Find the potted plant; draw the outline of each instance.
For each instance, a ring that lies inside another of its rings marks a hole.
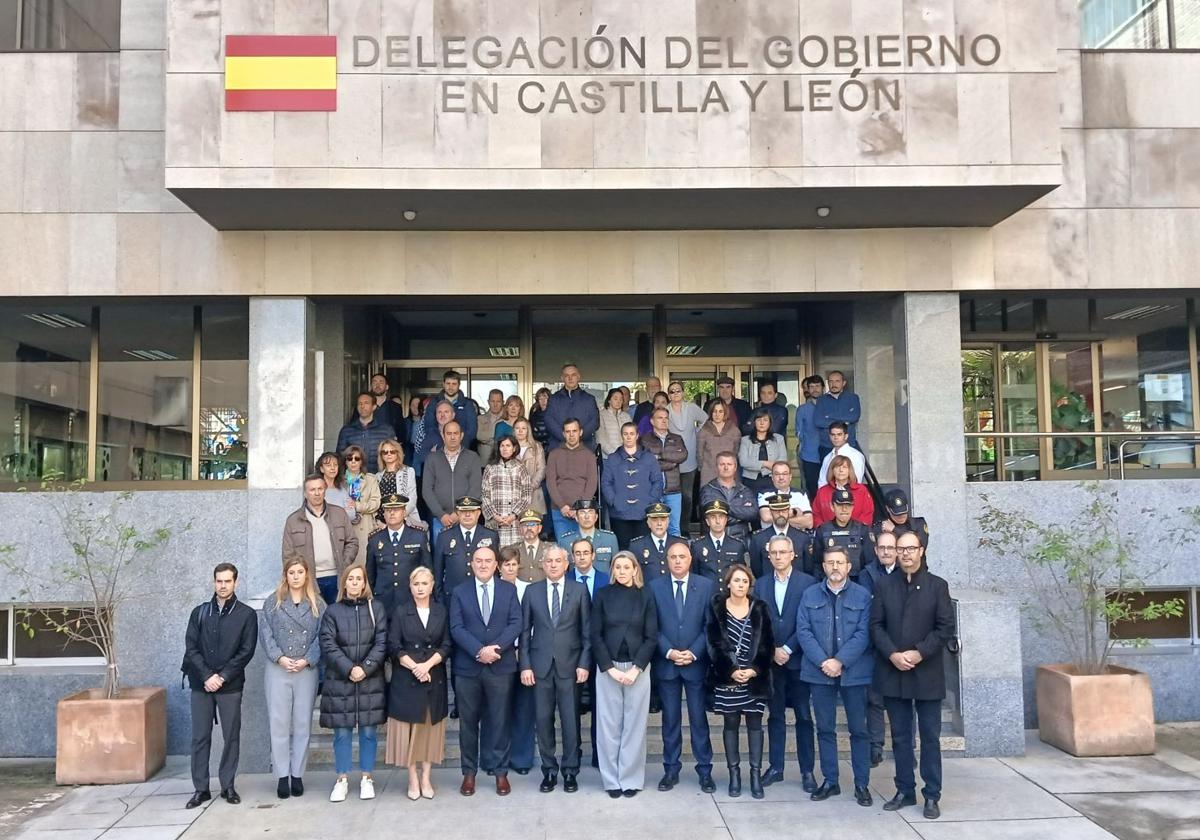
[[[64,485],[51,481],[41,485],[69,551],[22,562],[11,548],[0,553],[0,562],[21,582],[17,600],[31,605],[17,612],[18,632],[58,634],[70,641],[94,646],[103,658],[105,667],[103,685],[64,697],[57,704],[56,780],[60,784],[105,784],[144,781],[164,766],[166,750],[166,693],[164,687],[128,687],[121,684],[117,621],[124,607],[147,597],[163,596],[163,575],[154,574],[156,562],[177,531],[186,530],[187,524],[177,527],[144,525],[128,511],[132,493],[104,494],[81,491],[82,483]],[[36,605],[50,597],[71,607]]]
[[[1165,561],[1148,565],[1135,540],[1120,530],[1115,489],[1103,490],[1097,481],[1084,484],[1086,502],[1074,517],[1056,514],[1053,522],[1038,521],[1018,512],[997,507],[982,493],[981,545],[1022,562],[1029,586],[1026,607],[1034,629],[1057,640],[1069,661],[1038,666],[1036,673],[1036,702],[1040,739],[1076,756],[1116,756],[1154,753],[1155,724],[1149,675],[1110,662],[1116,644],[1138,647],[1148,643],[1143,639],[1120,638],[1109,632],[1110,627],[1183,615],[1183,599],[1154,599],[1146,594],[1144,579],[1165,566]],[[1193,529],[1200,520],[1200,508],[1182,508],[1188,527],[1174,528],[1167,542],[1177,547],[1191,542]]]

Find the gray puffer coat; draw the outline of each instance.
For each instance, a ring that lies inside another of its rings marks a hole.
[[[320,725],[326,729],[383,724],[386,720],[387,692],[383,667],[386,655],[387,619],[385,609],[365,598],[353,599],[347,598],[328,606],[321,621],[320,642],[325,673],[320,703]],[[355,665],[361,666],[366,673],[366,678],[356,683],[349,680],[350,672]]]

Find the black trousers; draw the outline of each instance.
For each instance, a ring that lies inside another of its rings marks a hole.
[[[898,794],[915,795],[914,712],[920,737],[920,773],[924,785],[922,791],[924,798],[936,801],[940,799],[942,786],[942,765],[940,747],[942,700],[913,700],[884,696],[884,702],[890,723],[895,767],[895,783]]]
[[[815,498],[819,482],[820,462],[811,462],[802,460],[800,462],[804,479],[804,490],[811,503]]]
[[[192,690],[191,696],[192,749],[191,754],[191,772],[195,791],[208,791],[210,782],[210,762],[212,735],[215,719],[219,721],[224,742],[219,764],[219,779],[222,792],[233,787],[239,761],[240,747],[240,718],[242,693],[214,693]]]
[[[648,534],[648,528],[644,520],[626,520],[612,517],[610,521],[612,530],[617,539],[619,550],[627,550],[630,542],[636,537]]]
[[[463,775],[475,775],[479,770],[496,775],[506,775],[510,766],[511,736],[509,723],[513,683],[513,673],[496,673],[486,669],[478,675],[455,675],[455,692],[460,728],[460,763]]]
[[[581,761],[581,733],[578,701],[579,687],[575,680],[574,673],[568,678],[559,677],[553,670],[545,678],[537,678],[534,688],[536,719],[536,735],[542,771],[557,773],[560,768],[563,773],[578,774]],[[556,756],[555,713],[561,725],[563,740],[561,765]]]
[[[870,740],[872,748],[882,749],[884,743],[885,709],[882,695],[872,689],[868,689],[867,721]]]

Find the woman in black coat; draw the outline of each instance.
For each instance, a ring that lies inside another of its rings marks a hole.
[[[730,776],[729,795],[737,798],[741,793],[739,737],[741,718],[745,718],[748,735],[751,794],[756,800],[764,797],[761,774],[764,735],[761,722],[772,693],[771,666],[775,646],[770,618],[765,602],[752,595],[753,573],[741,563],[729,567],[723,576],[722,591],[713,599],[711,620],[707,623],[707,646],[710,663],[709,677],[713,709],[724,716],[723,737]]]
[[[338,777],[331,795],[331,802],[345,801],[348,790],[348,775],[352,766],[351,736],[355,727],[359,729],[360,768],[360,799],[373,799],[375,794],[372,776],[375,763],[377,744],[376,728],[386,719],[386,687],[383,667],[386,653],[387,618],[383,610],[375,606],[363,563],[354,563],[343,574],[337,602],[328,606],[321,621],[320,642],[325,674],[321,698],[320,726],[334,729],[335,768]]]
[[[388,726],[385,747],[385,762],[408,767],[408,797],[414,801],[422,797],[433,799],[434,791],[430,777],[432,764],[444,761],[445,722],[448,712],[446,662],[451,652],[447,610],[440,602],[432,600],[434,575],[427,567],[418,566],[408,575],[412,601],[402,602],[393,613],[389,624],[387,654],[393,663],[393,673],[388,692]]]

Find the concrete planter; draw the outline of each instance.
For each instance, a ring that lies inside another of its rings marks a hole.
[[[1143,755],[1155,753],[1155,740],[1153,702],[1149,675],[1137,671],[1110,665],[1106,674],[1090,676],[1080,674],[1072,664],[1054,664],[1037,667],[1036,675],[1036,699],[1041,740],[1078,757]]]
[[[106,784],[140,782],[146,780],[164,766],[166,751],[166,690],[160,687],[125,688],[117,699],[104,699],[102,691],[95,689],[79,692],[61,699],[57,705],[57,735],[56,778],[57,784]]]

